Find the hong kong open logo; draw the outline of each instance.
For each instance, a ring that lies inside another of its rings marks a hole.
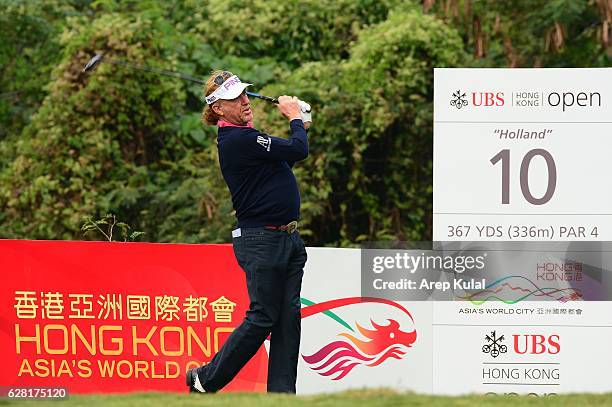
[[[452,98],[450,102],[450,105],[455,107],[459,109],[468,105],[467,97],[465,92],[461,93],[461,92],[462,91],[458,90],[452,94]]]
[[[302,358],[313,372],[333,380],[340,380],[349,374],[354,368],[361,367],[373,368],[383,364],[389,360],[395,359],[399,360],[407,357],[417,338],[417,332],[414,326],[414,321],[410,312],[399,303],[385,299],[368,297],[347,297],[316,303],[304,298],[300,301],[306,306],[301,309],[302,318],[319,315],[335,322],[341,331],[332,339],[320,341],[316,346],[306,346],[309,350],[302,354]],[[338,315],[336,309],[349,308],[361,304],[376,304],[386,310],[389,316],[384,322],[380,323],[375,322],[375,318],[368,318],[372,329],[367,328],[356,322],[353,326]]]
[[[507,353],[507,346],[501,343],[505,340],[504,335],[497,337],[496,331],[492,331],[490,335],[485,335],[485,344],[482,348],[482,352],[485,353],[490,354],[491,357],[496,358],[503,353]]]

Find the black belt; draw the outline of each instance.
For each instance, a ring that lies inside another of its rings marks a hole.
[[[265,228],[272,230],[276,230],[289,233],[289,234],[295,232],[297,229],[297,221],[292,221],[288,223],[289,224],[276,226],[277,225],[266,225]]]

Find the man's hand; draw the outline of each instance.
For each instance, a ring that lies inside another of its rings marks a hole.
[[[278,107],[282,114],[291,121],[291,120],[296,119],[301,119],[301,112],[297,97],[292,97],[285,95],[278,97]]]

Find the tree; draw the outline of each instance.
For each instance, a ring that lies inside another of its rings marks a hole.
[[[55,79],[48,88],[50,92],[15,146],[17,155],[11,164],[0,173],[0,207],[2,211],[2,232],[4,236],[27,236],[31,238],[75,238],[78,234],[83,218],[99,212],[106,213],[115,206],[114,202],[105,201],[105,197],[118,188],[149,181],[148,171],[152,170],[164,160],[172,161],[177,149],[173,136],[167,136],[173,117],[173,106],[181,101],[182,95],[175,81],[163,81],[157,76],[145,76],[110,65],[102,65],[94,77],[82,74],[82,67],[94,52],[108,52],[142,63],[156,60],[166,52],[156,33],[155,21],[146,21],[109,14],[89,24],[80,17],[74,17],[71,25],[73,29],[65,31],[62,40],[62,58],[51,74]]]
[[[586,67],[609,66],[612,52],[610,38],[612,27],[612,4],[607,0],[519,0],[511,1],[437,0],[424,0],[423,5],[425,11],[432,13],[456,27],[460,32],[467,48],[471,49],[476,59],[474,66],[545,67]]]
[[[277,94],[282,89],[293,89],[312,103],[315,114],[311,138],[313,156],[298,168],[303,196],[303,211],[306,233],[314,244],[336,243],[344,245],[365,240],[420,239],[430,235],[432,130],[433,67],[458,66],[466,59],[458,34],[440,21],[411,7],[404,11],[392,13],[387,20],[360,31],[358,39],[350,49],[347,61],[328,61],[305,64],[286,82],[266,88],[266,93]],[[270,127],[280,134],[286,125],[278,120],[278,115],[270,112],[264,127]]]
[[[202,125],[199,118],[203,106],[201,86],[104,64],[92,75],[84,75],[80,70],[96,51],[143,65],[179,70],[204,78],[212,69],[231,70],[266,95],[296,94],[313,105],[315,122],[311,132],[311,157],[296,166],[302,194],[302,229],[310,245],[354,245],[364,240],[427,239],[431,238],[432,107],[433,67],[610,66],[612,12],[609,0],[517,0],[512,2],[460,0],[315,0],[299,1],[273,0],[178,0],[161,2],[153,0],[33,0],[0,0],[0,71],[0,236],[47,239],[79,239],[82,221],[112,213],[145,233],[144,240],[163,242],[227,242],[235,222],[229,194],[217,164],[216,127]],[[272,105],[253,101],[258,128],[280,136],[287,134],[287,124]]]

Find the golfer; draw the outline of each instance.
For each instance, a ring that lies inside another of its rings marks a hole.
[[[188,371],[186,380],[191,392],[216,392],[228,384],[257,351],[271,333],[267,385],[268,392],[295,393],[301,326],[300,307],[300,294],[303,271],[307,256],[304,244],[297,230],[300,206],[300,194],[292,169],[295,162],[305,159],[308,155],[307,123],[302,121],[297,97],[282,96],[278,98],[278,109],[289,121],[290,139],[272,137],[253,128],[253,115],[245,89],[252,84],[242,83],[238,77],[227,71],[216,71],[205,83],[206,106],[203,113],[203,120],[208,124],[218,126],[218,147],[220,167],[231,194],[238,223],[238,228],[232,231],[233,249],[238,263],[245,272],[250,305],[243,322],[231,334],[224,345],[208,364]]]

